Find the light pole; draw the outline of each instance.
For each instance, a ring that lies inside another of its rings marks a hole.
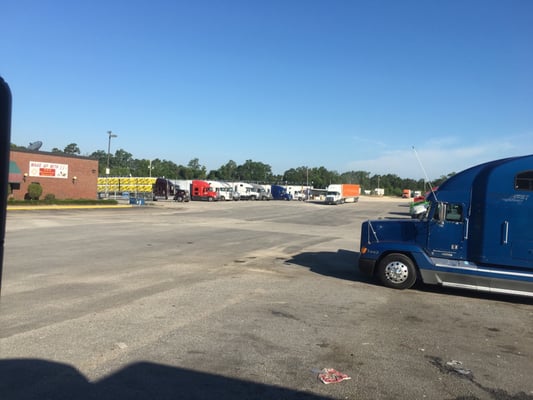
[[[108,131],[108,143],[107,160],[106,171],[106,175],[109,175],[110,173],[110,164],[109,166],[110,160],[110,148],[111,138],[117,137],[117,135],[116,134],[112,134],[112,131]]]
[[[304,198],[304,202],[305,201],[309,200],[309,192],[310,194],[309,187],[309,169],[310,168],[306,167],[306,193]]]
[[[111,138],[116,137],[118,136],[116,134],[112,134],[112,131],[108,131],[108,148],[107,155],[106,174],[106,180],[107,184],[106,187],[106,197],[108,197],[109,191],[109,183],[110,165],[109,167],[110,159],[110,148]]]

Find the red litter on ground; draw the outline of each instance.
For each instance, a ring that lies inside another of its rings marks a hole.
[[[318,379],[322,381],[325,384],[337,383],[342,381],[351,379],[351,377],[332,368],[325,368],[321,370],[321,371],[318,375]]]

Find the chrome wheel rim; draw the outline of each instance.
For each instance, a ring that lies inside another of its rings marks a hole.
[[[404,282],[408,279],[409,273],[408,267],[404,263],[397,261],[395,261],[388,264],[385,268],[385,277],[390,281],[396,284],[399,284]]]

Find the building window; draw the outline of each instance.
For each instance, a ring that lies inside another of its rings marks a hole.
[[[518,190],[526,190],[533,191],[533,171],[526,171],[520,173],[516,175],[515,180],[515,189]]]

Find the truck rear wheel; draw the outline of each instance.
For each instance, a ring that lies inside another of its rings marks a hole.
[[[387,255],[378,265],[377,274],[383,284],[388,287],[398,289],[406,289],[412,287],[416,281],[417,277],[416,269],[412,260],[404,254],[396,253]]]

